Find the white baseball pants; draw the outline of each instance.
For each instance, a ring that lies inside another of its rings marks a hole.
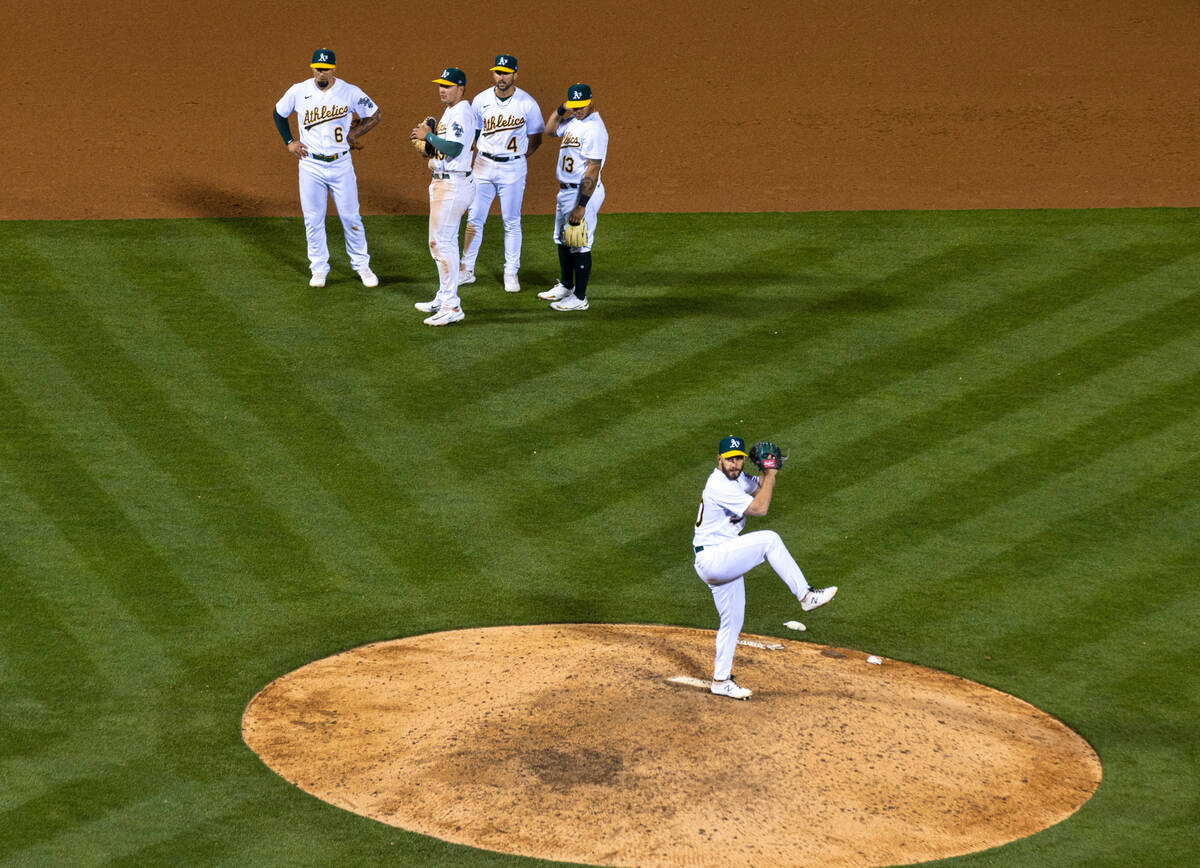
[[[809,586],[802,572],[777,533],[768,529],[744,534],[714,546],[707,546],[696,554],[694,567],[699,577],[709,585],[720,620],[715,643],[714,680],[724,680],[730,677],[734,657],[745,614],[744,574],[766,560],[798,599],[804,596]]]
[[[331,195],[343,228],[346,249],[353,269],[357,271],[370,266],[365,231],[361,221],[356,176],[349,153],[328,164],[307,156],[299,161],[299,191],[305,226],[310,269],[313,274],[324,274],[330,270],[325,224],[328,202]]]
[[[519,271],[522,242],[521,211],[527,175],[527,160],[522,158],[501,163],[479,155],[475,164],[476,188],[475,197],[467,215],[462,267],[473,272],[482,242],[483,228],[494,200],[499,197],[504,236],[504,273],[515,274]]]
[[[432,180],[429,188],[430,204],[429,235],[429,249],[439,271],[439,287],[436,299],[442,308],[457,308],[462,306],[458,291],[460,256],[458,236],[461,219],[475,197],[475,180],[469,175],[452,172],[448,178]]]
[[[570,213],[575,207],[579,192],[577,188],[560,189],[556,201],[556,210],[554,232],[554,241],[556,245],[561,244],[561,235],[562,227],[567,223]],[[585,219],[587,230],[586,246],[573,249],[579,252],[586,252],[592,250],[598,218],[598,212],[605,198],[605,190],[602,183],[597,185],[595,193],[591,196],[585,208]]]

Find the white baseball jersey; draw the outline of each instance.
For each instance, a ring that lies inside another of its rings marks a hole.
[[[593,112],[585,118],[571,118],[556,129],[555,134],[562,138],[557,167],[557,177],[560,183],[580,184],[586,171],[586,160],[593,159],[603,163],[606,157],[609,138],[607,130],[599,113]]]
[[[528,140],[530,135],[544,132],[545,126],[537,102],[524,90],[515,87],[509,97],[502,99],[497,96],[494,88],[489,88],[476,96],[472,102],[480,132],[477,148],[479,152],[504,157],[518,157],[528,153]]]
[[[725,542],[738,536],[745,526],[745,512],[759,486],[759,477],[740,473],[736,480],[731,480],[718,468],[714,468],[705,485],[695,526],[693,546],[709,546]]]
[[[300,141],[311,153],[327,156],[346,152],[349,147],[347,139],[348,130],[354,115],[369,117],[377,113],[378,108],[360,88],[340,79],[324,90],[316,86],[313,78],[291,85],[274,108],[279,115],[286,118],[293,112],[297,113]]]
[[[444,172],[471,172],[473,160],[472,146],[474,142],[477,125],[476,115],[469,102],[461,100],[453,106],[447,107],[438,123],[435,135],[449,141],[461,142],[463,147],[458,156],[451,158],[438,151],[430,161],[430,167],[435,173]]]

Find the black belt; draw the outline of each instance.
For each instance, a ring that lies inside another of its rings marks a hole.
[[[349,152],[342,152],[341,154],[325,155],[310,153],[309,156],[316,160],[324,162],[332,162],[336,160],[341,156],[345,156]]]
[[[442,173],[434,172],[432,176],[433,180],[439,180],[450,179],[453,175],[458,174],[462,175],[464,177],[470,177],[472,173],[469,171],[465,172],[448,172]]]
[[[498,162],[505,162],[522,159],[526,155],[504,156],[497,156],[484,152],[480,152],[480,155],[491,160]]]
[[[576,183],[564,183],[560,182],[560,189],[574,189],[579,188],[580,185]]]
[[[705,546],[694,546],[694,550],[697,554],[698,553],[704,550]]]

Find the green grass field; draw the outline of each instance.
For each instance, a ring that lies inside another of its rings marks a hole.
[[[774,438],[792,449],[766,526],[781,532],[812,582],[843,589],[806,637],[949,670],[1019,696],[1065,721],[1097,747],[1106,774],[1099,792],[1071,819],[1038,835],[953,862],[954,866],[1193,865],[1200,861],[1200,584],[1200,210],[602,216],[588,313],[558,314],[534,297],[558,272],[546,217],[527,218],[521,295],[501,291],[499,218],[488,223],[477,284],[464,288],[465,324],[430,330],[411,305],[434,294],[423,218],[367,218],[378,289],[365,290],[349,270],[338,225],[330,224],[334,269],[326,290],[309,290],[300,220],[0,222],[0,574],[3,584],[0,858],[7,864],[533,864],[408,834],[322,804],[273,775],[239,740],[241,710],[265,683],[305,663],[366,642],[464,626],[550,622],[647,622],[716,628],[710,596],[691,570],[690,525],[721,434]],[[766,566],[750,577],[746,631],[780,636],[797,607]]]

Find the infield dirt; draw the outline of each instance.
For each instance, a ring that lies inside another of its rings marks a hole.
[[[587,20],[564,25],[561,3],[526,0],[500,16],[485,14],[442,32],[404,5],[352,0],[310,15],[278,0],[185,0],[156,7],[71,1],[24,8],[6,16],[6,43],[13,51],[2,98],[4,117],[38,127],[5,155],[7,178],[0,218],[87,218],[299,215],[295,165],[271,122],[272,106],[291,83],[306,78],[313,48],[334,48],[341,76],[363,88],[380,106],[382,121],[354,157],[364,214],[427,214],[428,173],[406,142],[414,123],[440,107],[432,77],[448,64],[466,70],[470,96],[491,84],[488,68],[499,51],[518,56],[519,82],[549,113],[574,80],[590,82],[611,134],[605,212],[1178,206],[1200,206],[1200,63],[1200,16],[1191,0],[1133,4],[1112,0],[899,3],[875,0],[846,5],[810,1],[696,5],[678,0],[635,0],[589,7]],[[531,159],[525,213],[552,213],[555,191],[553,141]]]

